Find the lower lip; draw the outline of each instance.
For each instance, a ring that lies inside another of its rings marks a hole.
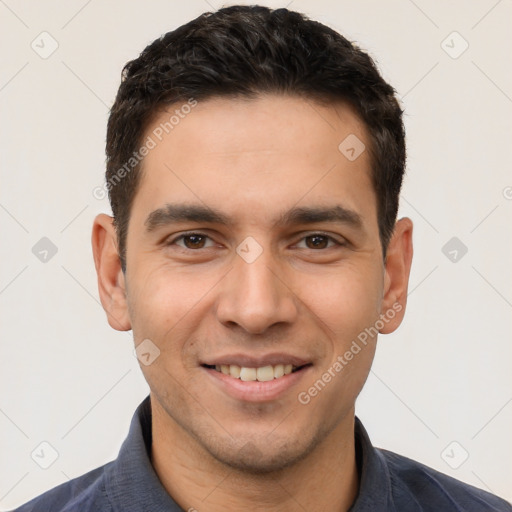
[[[297,371],[270,381],[261,382],[257,381],[246,381],[226,375],[213,369],[203,368],[207,373],[223,390],[236,399],[249,402],[260,402],[271,401],[279,398],[283,395],[301,380],[305,375],[310,370],[311,366],[307,366]]]

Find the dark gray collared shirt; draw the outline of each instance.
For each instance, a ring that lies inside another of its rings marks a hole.
[[[138,407],[133,417],[128,435],[121,448],[117,459],[42,494],[19,508],[15,512],[182,512],[180,508],[165,490],[153,468],[149,457],[151,444],[151,420],[150,397],[148,396]],[[356,416],[355,427],[356,450],[360,477],[360,489],[350,512],[389,512],[393,511],[416,512],[486,512],[491,511],[512,512],[512,506],[500,498],[450,477],[412,460],[389,451],[374,448],[360,420]],[[209,507],[206,503],[198,512],[207,512]]]

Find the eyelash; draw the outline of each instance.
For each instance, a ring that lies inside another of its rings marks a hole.
[[[192,231],[184,233],[166,242],[166,246],[171,246],[175,244],[179,241],[191,236],[198,236],[207,238],[211,240],[211,237],[204,233]],[[311,237],[320,236],[328,239],[328,241],[333,243],[335,246],[342,247],[347,244],[339,241],[330,235],[320,232],[314,232],[305,236],[300,239],[301,241]],[[205,248],[194,249],[190,249],[186,247],[180,247],[187,251],[198,251]],[[319,251],[326,250],[333,247],[333,246],[322,249],[311,249],[307,248],[308,250]]]

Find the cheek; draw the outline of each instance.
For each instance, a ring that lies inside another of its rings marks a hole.
[[[209,301],[209,293],[213,290],[218,279],[218,275],[192,275],[188,270],[178,271],[163,265],[139,276],[135,276],[133,290],[128,297],[134,336],[136,340],[152,336],[161,343],[164,344],[169,336],[176,337],[176,333],[184,330],[188,326],[197,325],[197,316],[202,312]]]
[[[379,317],[382,289],[379,277],[371,267],[356,268],[348,265],[324,275],[321,279],[317,276],[313,278],[302,275],[301,282],[302,297],[305,305],[318,320],[326,326],[329,337],[335,339],[336,348],[340,350],[363,330],[374,323]]]
[[[318,282],[314,287],[311,282],[303,291],[303,296],[308,298],[306,303],[313,314],[316,325],[323,329],[329,346],[313,383],[319,389],[323,389],[319,379],[330,382],[318,403],[327,409],[338,410],[342,404],[352,404],[366,381],[374,356],[377,338],[368,330],[379,319],[382,288],[380,275],[374,270],[376,265],[364,267],[360,270],[348,265]],[[304,284],[308,284],[308,280],[303,279]]]
[[[208,291],[213,288],[215,280],[199,279],[163,265],[132,278],[130,290],[128,297],[134,341],[138,347],[145,343],[154,359],[148,364],[139,356],[141,370],[152,391],[165,403],[174,410],[178,408],[184,410],[186,401],[188,385],[192,375],[189,371],[192,367],[188,350],[194,331],[200,323],[209,305]]]

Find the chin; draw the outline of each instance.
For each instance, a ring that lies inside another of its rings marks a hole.
[[[273,442],[269,442],[268,436],[264,436],[259,440],[249,439],[238,449],[231,446],[211,444],[212,440],[207,444],[203,442],[204,447],[214,459],[236,471],[256,475],[263,475],[279,472],[302,461],[311,453],[320,441],[316,436],[308,441],[302,436],[298,439],[286,440],[277,439]]]

